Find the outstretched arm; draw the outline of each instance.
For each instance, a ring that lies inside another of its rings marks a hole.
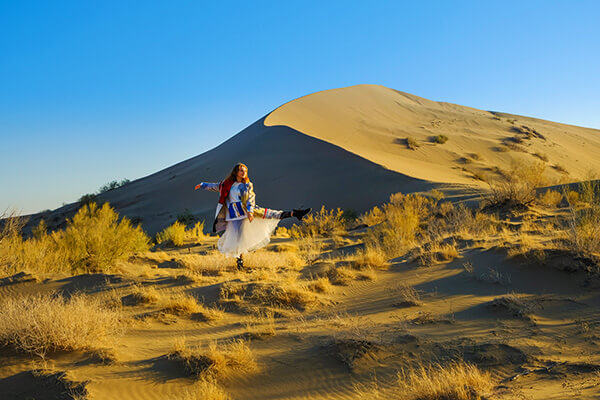
[[[213,183],[201,182],[201,183],[195,186],[194,190],[202,189],[210,191],[219,192],[219,183]]]

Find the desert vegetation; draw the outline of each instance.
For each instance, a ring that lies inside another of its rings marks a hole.
[[[545,358],[560,360],[553,337],[536,334],[540,321],[552,320],[554,309],[573,311],[573,323],[549,324],[544,329],[588,343],[593,340],[593,319],[579,285],[593,291],[599,275],[600,237],[600,189],[596,181],[547,187],[554,171],[543,162],[529,164],[523,160],[507,171],[499,169],[487,193],[459,201],[436,189],[422,193],[392,193],[387,201],[362,213],[322,208],[306,217],[302,224],[280,229],[266,248],[244,255],[244,269],[238,271],[234,260],[216,251],[217,238],[203,233],[204,223],[182,217],[156,235],[154,246],[141,228],[118,216],[108,203],[84,205],[63,229],[50,232],[43,221],[28,235],[23,234],[24,220],[7,211],[0,235],[0,308],[0,343],[25,360],[40,359],[77,369],[91,360],[119,361],[118,352],[126,349],[132,362],[104,362],[101,367],[144,376],[186,380],[173,391],[182,399],[241,399],[245,390],[263,391],[284,364],[294,383],[309,393],[308,385],[326,385],[327,373],[320,377],[322,365],[354,379],[334,381],[349,398],[466,399],[498,398],[513,383],[500,382],[527,368],[541,368],[523,353],[534,352],[536,363]],[[559,286],[536,286],[542,275]],[[59,353],[86,360],[69,364]],[[587,355],[587,365],[600,364],[595,355]],[[468,153],[469,160],[479,161],[475,153]]]
[[[79,272],[98,272],[111,270],[118,261],[126,259],[134,253],[149,250],[149,239],[140,226],[134,227],[127,218],[119,218],[118,214],[106,202],[99,208],[94,202],[80,208],[73,219],[67,221],[66,229],[52,232],[48,232],[43,219],[33,231],[33,237],[24,238],[20,229],[24,223],[15,221],[15,217],[5,225],[0,244],[0,265],[7,273],[21,271],[57,272],[61,271],[74,273]]]

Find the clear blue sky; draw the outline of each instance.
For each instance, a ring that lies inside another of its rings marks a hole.
[[[363,83],[380,84],[430,99],[542,118],[600,129],[600,1],[359,1],[225,1],[52,1],[0,0],[0,212],[10,205],[26,213],[56,208],[64,202],[71,202],[113,180],[139,178],[211,149],[284,102],[317,91]]]

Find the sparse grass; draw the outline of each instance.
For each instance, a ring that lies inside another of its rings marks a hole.
[[[275,335],[276,331],[274,312],[271,310],[260,310],[258,314],[252,315],[249,316],[247,321],[244,324],[246,328],[248,335],[254,338],[260,338],[271,337]]]
[[[421,365],[415,368],[409,367],[401,370],[397,375],[397,386],[405,400],[476,400],[487,398],[494,386],[491,376],[489,372],[481,372],[476,366],[460,361],[444,365],[439,364],[427,365]]]
[[[259,370],[253,353],[249,346],[249,342],[241,339],[220,343],[211,340],[206,346],[187,346],[185,339],[180,339],[176,341],[173,352],[169,353],[169,358],[174,359],[182,363],[187,372],[201,378],[225,379],[235,373],[250,373]]]
[[[420,145],[416,139],[410,136],[405,139],[405,143],[407,148],[412,150],[416,150]]]
[[[258,250],[244,255],[244,265],[250,268],[257,269],[266,269],[275,271],[276,270],[282,268],[289,270],[298,270],[301,266],[305,264],[305,260],[296,252],[287,251],[277,252],[271,252],[263,250]]]
[[[448,141],[448,137],[445,135],[441,134],[434,137],[434,142],[439,144],[443,144],[447,142]]]
[[[21,270],[33,272],[63,272],[78,273],[109,272],[117,261],[124,260],[136,252],[146,251],[149,247],[149,239],[139,226],[134,228],[126,217],[120,220],[118,215],[106,202],[99,209],[94,202],[80,208],[72,220],[67,220],[66,230],[48,233],[45,223],[41,221],[31,238],[23,239],[21,233],[12,228],[11,233],[0,240],[0,262],[5,266],[10,265],[13,273]]]
[[[14,347],[16,350],[44,357],[47,353],[55,351],[101,351],[112,346],[116,337],[124,333],[122,315],[118,309],[104,307],[98,299],[81,295],[73,295],[68,300],[59,296],[54,297],[50,294],[21,297],[7,297],[0,300],[0,343]]]
[[[206,276],[220,276],[224,272],[234,267],[235,259],[228,257],[217,251],[215,251],[208,254],[201,255],[197,254],[179,254],[175,260],[186,268],[198,274]]]

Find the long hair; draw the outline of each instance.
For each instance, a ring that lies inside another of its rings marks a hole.
[[[237,174],[238,172],[241,167],[245,167],[248,172],[248,168],[245,164],[241,163],[237,163],[233,168],[231,172],[227,178],[224,180],[228,180],[236,183],[237,179]],[[250,181],[248,175],[247,175],[245,179],[244,178],[243,183],[247,183]]]

